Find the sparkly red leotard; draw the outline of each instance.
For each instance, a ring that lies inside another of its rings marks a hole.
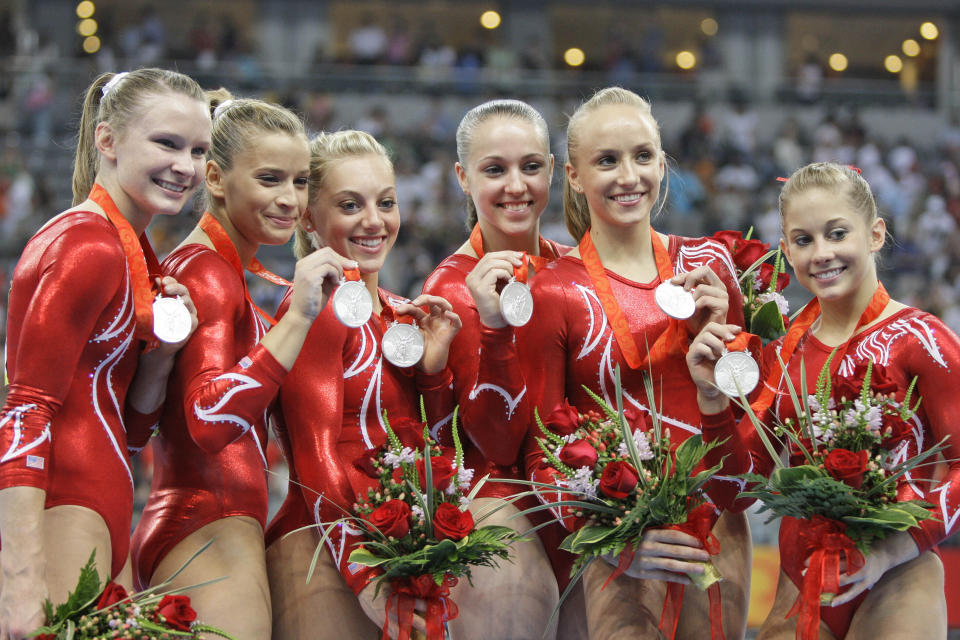
[[[921,552],[930,549],[956,531],[960,512],[960,429],[955,422],[956,390],[960,384],[960,339],[936,317],[913,308],[905,308],[851,339],[837,375],[850,375],[858,364],[871,359],[885,368],[887,377],[898,385],[897,399],[901,399],[914,376],[919,377],[914,396],[923,398],[914,421],[913,436],[902,456],[913,456],[949,435],[948,448],[942,454],[950,461],[948,472],[936,486],[929,483],[933,468],[928,466],[904,477],[898,488],[898,497],[903,500],[922,499],[935,505],[932,518],[909,531]],[[755,473],[770,474],[772,463],[752,425],[745,419],[735,427],[732,414],[725,413],[704,417],[704,433],[707,438],[734,436],[717,454],[730,453],[725,472],[738,473],[753,469]],[[833,348],[825,345],[808,332],[800,341],[787,367],[795,388],[799,389],[801,363],[806,368],[806,380],[815,380]],[[784,517],[780,530],[780,549],[782,569],[797,586],[801,585],[804,558],[799,555],[794,541],[802,521]],[[821,618],[839,640],[846,635],[853,615],[866,594],[840,607],[820,607]],[[795,417],[794,407],[785,383],[782,379],[776,400],[771,410],[781,420]],[[779,343],[771,343],[765,352],[767,362],[775,361]],[[750,503],[739,501],[736,508],[744,508]],[[799,457],[792,462],[802,463]]]
[[[518,346],[531,404],[544,416],[565,398],[581,412],[598,407],[582,388],[584,384],[613,406],[615,367],[620,365],[625,408],[646,412],[646,396],[640,370],[632,370],[626,363],[583,262],[578,258],[566,256],[557,260],[536,276],[532,285],[536,310],[531,322],[518,331]],[[670,431],[672,442],[677,445],[691,435],[700,433],[700,416],[696,402],[696,392],[682,353],[653,368],[654,391],[662,421]],[[741,296],[731,258],[725,247],[713,240],[670,236],[667,250],[676,274],[708,264],[725,284],[729,297],[728,322],[743,325]],[[639,345],[652,344],[667,325],[669,319],[656,304],[653,291],[660,282],[659,277],[648,283],[637,283],[606,270],[615,296]],[[555,471],[542,465],[542,453],[532,437],[538,434],[532,425],[526,443],[526,473],[535,481],[553,483]],[[737,484],[718,479],[708,486],[711,492],[737,491]],[[559,580],[569,575],[569,564],[562,568],[555,563],[554,568]],[[559,494],[544,499],[557,500]]]
[[[46,491],[45,506],[77,505],[92,509],[103,518],[111,535],[112,575],[117,576],[126,561],[133,499],[133,480],[127,456],[127,440],[122,418],[125,399],[143,343],[134,337],[135,321],[130,274],[116,228],[105,218],[90,211],[70,211],[49,222],[28,242],[14,272],[8,309],[7,368],[11,386],[0,416],[0,489],[18,486],[37,487]]]
[[[244,282],[234,267],[213,249],[199,244],[188,244],[173,252],[163,263],[163,271],[188,287],[197,309],[199,326],[179,355],[168,386],[167,400],[158,436],[154,440],[155,463],[150,497],[133,537],[133,565],[140,585],[148,583],[159,561],[186,536],[209,523],[230,516],[250,516],[265,525],[268,503],[264,454],[267,441],[267,414],[287,371],[259,342],[265,332],[264,324],[244,295]]]
[[[392,425],[404,420],[419,421],[419,393],[423,396],[431,429],[441,442],[450,443],[443,426],[449,424],[454,405],[449,367],[434,375],[421,374],[414,368],[401,369],[387,362],[381,355],[380,342],[387,324],[376,314],[362,327],[350,329],[338,322],[329,303],[314,322],[295,365],[281,388],[280,397],[285,431],[292,457],[288,462],[291,473],[303,486],[291,484],[287,498],[268,530],[267,543],[301,526],[337,520],[352,509],[358,493],[365,494],[376,482],[352,464],[365,450],[383,444],[386,440],[382,417],[385,410]],[[372,571],[348,567],[348,556],[358,538],[345,531],[335,531],[328,540],[328,547],[346,582],[358,594],[372,577]],[[396,305],[404,301],[380,289],[379,294],[384,306]],[[285,313],[290,297],[281,304],[279,315]]]

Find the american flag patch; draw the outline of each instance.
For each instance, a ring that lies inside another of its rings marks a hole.
[[[45,465],[45,460],[43,457],[34,455],[26,455],[26,466],[34,469],[43,470]]]
[[[349,571],[351,575],[355,575],[363,566],[356,563],[350,563],[348,566],[348,571]]]
[[[253,363],[251,359],[247,356],[245,356],[240,360],[239,364],[241,368],[246,369],[250,367]]]

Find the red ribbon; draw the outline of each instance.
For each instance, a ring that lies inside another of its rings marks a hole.
[[[416,599],[423,599],[427,605],[426,618],[427,640],[444,640],[444,623],[457,618],[459,613],[458,608],[449,596],[450,589],[458,583],[457,577],[446,574],[441,584],[437,585],[431,574],[392,580],[391,582],[392,591],[387,601],[385,622],[382,631],[381,640],[390,640],[389,631],[389,613],[396,601],[399,627],[397,640],[410,640],[415,603]]]
[[[841,558],[846,561],[846,573],[852,573],[863,567],[865,560],[863,555],[852,540],[844,533],[846,526],[842,522],[815,515],[798,528],[798,543],[801,557],[810,558],[797,599],[785,618],[799,614],[795,638],[799,640],[816,640],[819,636],[821,594],[838,594],[840,589],[839,582]]]
[[[710,503],[703,503],[689,513],[686,523],[670,525],[664,528],[681,531],[695,537],[711,556],[720,553],[720,541],[711,531],[718,517],[715,506]],[[667,591],[660,619],[659,626],[669,640],[673,640],[676,634],[682,603],[685,585],[671,581],[667,586]],[[712,640],[725,640],[722,624],[722,606],[719,582],[715,582],[708,589],[710,629]]]

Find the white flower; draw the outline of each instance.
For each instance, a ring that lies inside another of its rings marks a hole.
[[[590,498],[596,498],[599,479],[593,479],[593,468],[586,466],[582,466],[576,470],[574,477],[568,480],[562,480],[558,481],[558,485],[566,487],[574,491],[585,495]]]
[[[415,460],[415,455],[413,451],[410,447],[404,447],[399,454],[395,454],[392,450],[387,452],[384,456],[384,462],[390,465],[395,469],[399,467],[401,463],[413,463]]]
[[[633,433],[634,439],[638,454],[639,459],[643,461],[652,459],[654,456],[650,446],[649,440],[645,432],[639,429],[635,429]],[[618,446],[618,452],[622,457],[628,454],[627,442],[621,442]]]
[[[422,520],[424,517],[424,513],[422,508],[418,505],[415,504],[411,506],[411,510],[412,514],[416,520]]]
[[[572,433],[565,436],[562,436],[561,439],[565,444],[569,444],[582,438],[576,433]]]
[[[789,313],[789,304],[785,297],[779,293],[775,292],[761,293],[756,298],[760,305],[765,304],[770,301],[775,301],[779,311],[781,314],[786,315]]]
[[[111,618],[108,622],[108,626],[111,628],[115,629],[116,628],[121,624],[120,620],[119,620],[115,618]]]
[[[474,469],[462,467],[457,469],[457,483],[460,485],[468,485],[472,482],[474,475]]]
[[[139,625],[136,619],[132,617],[126,619],[125,623],[131,627],[132,628],[139,628]]]
[[[459,502],[461,511],[468,509],[471,503],[470,499],[465,495],[460,497]]]
[[[449,496],[455,494],[457,490],[456,483],[450,482],[446,488],[444,489],[444,493]]]

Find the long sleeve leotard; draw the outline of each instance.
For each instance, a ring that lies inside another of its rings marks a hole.
[[[291,485],[286,501],[269,529],[268,543],[300,526],[332,522],[351,512],[358,494],[364,494],[377,483],[352,464],[366,450],[386,442],[383,412],[393,424],[405,420],[420,422],[419,395],[423,394],[429,425],[441,443],[450,444],[449,432],[443,428],[453,410],[453,398],[449,368],[432,375],[421,374],[414,368],[400,369],[382,358],[380,346],[386,323],[376,314],[362,327],[350,329],[341,324],[328,304],[314,322],[298,358],[280,391],[284,428],[292,459],[287,459],[292,475],[301,485]],[[347,557],[359,538],[342,527],[328,539],[328,548],[348,585],[358,594],[374,574],[367,569],[351,570]],[[384,306],[400,304],[401,300],[380,289],[379,294]],[[281,305],[279,313],[283,315],[289,303],[289,295]],[[297,521],[305,515],[311,519],[307,522]]]
[[[949,436],[944,456],[948,462],[948,471],[937,484],[930,483],[933,467],[927,466],[905,476],[898,486],[898,498],[902,500],[921,499],[933,504],[932,518],[909,531],[921,552],[931,548],[956,531],[960,513],[960,429],[956,422],[956,390],[960,385],[960,339],[935,316],[913,308],[906,308],[855,336],[851,341],[838,371],[839,376],[850,375],[858,364],[871,360],[884,368],[888,378],[898,385],[897,399],[901,400],[912,379],[917,376],[915,398],[923,398],[914,420],[913,433],[902,456],[913,456]],[[751,470],[766,475],[772,470],[772,461],[747,418],[735,426],[732,414],[726,412],[712,416],[704,416],[704,432],[707,439],[731,436],[716,455],[730,454],[725,472],[740,473]],[[788,372],[795,389],[799,389],[801,362],[808,381],[816,380],[827,358],[833,350],[808,332],[801,339],[788,364]],[[793,543],[802,521],[784,517],[780,530],[781,567],[796,585],[801,585],[804,560]],[[844,637],[861,597],[841,607],[821,607],[821,616],[838,638]],[[796,417],[786,382],[781,378],[773,408],[763,418],[768,424]],[[767,347],[765,361],[775,361],[779,342]],[[792,452],[791,461],[796,464],[803,464],[800,452]],[[739,501],[735,507],[744,508],[749,502]]]
[[[214,250],[201,244],[188,244],[173,252],[162,264],[163,271],[188,287],[198,312],[199,326],[179,355],[168,386],[167,402],[161,419],[159,434],[153,441],[155,455],[154,472],[149,500],[133,537],[133,563],[141,585],[148,582],[159,561],[186,536],[209,523],[230,516],[249,516],[265,527],[268,502],[266,476],[267,416],[287,370],[259,342],[265,332],[265,325],[244,294],[244,281],[231,264]]]
[[[143,343],[134,336],[135,322],[130,274],[118,233],[107,219],[90,211],[70,211],[49,222],[28,242],[14,273],[9,301],[6,355],[10,386],[0,419],[0,489],[22,485],[46,490],[45,506],[76,505],[92,509],[102,517],[111,533],[112,575],[117,576],[126,561],[133,500],[133,479],[127,455],[127,440],[123,422],[125,400]]]
[[[647,413],[646,393],[641,376],[644,370],[633,370],[626,363],[584,264],[579,258],[564,256],[551,264],[534,278],[532,286],[536,310],[531,321],[517,333],[521,361],[531,403],[544,416],[565,399],[581,412],[598,408],[582,387],[588,387],[611,405],[615,405],[615,368],[620,366],[625,408]],[[658,411],[674,445],[701,431],[695,386],[690,378],[683,354],[677,354],[652,369],[652,379]],[[723,282],[729,295],[728,323],[743,325],[741,296],[731,258],[725,247],[713,240],[669,236],[668,252],[676,274],[704,265],[710,266]],[[639,345],[652,344],[667,325],[669,319],[659,308],[654,299],[654,290],[660,283],[659,277],[648,283],[638,283],[606,271],[614,294],[629,323],[631,332]],[[543,465],[542,453],[534,439],[539,433],[532,419],[526,445],[526,474],[533,481],[555,483],[556,471]],[[718,479],[708,485],[709,492],[737,492],[737,484]],[[555,563],[558,580],[570,570]],[[552,501],[561,496],[543,496]],[[551,558],[558,560],[563,556],[556,554]]]

